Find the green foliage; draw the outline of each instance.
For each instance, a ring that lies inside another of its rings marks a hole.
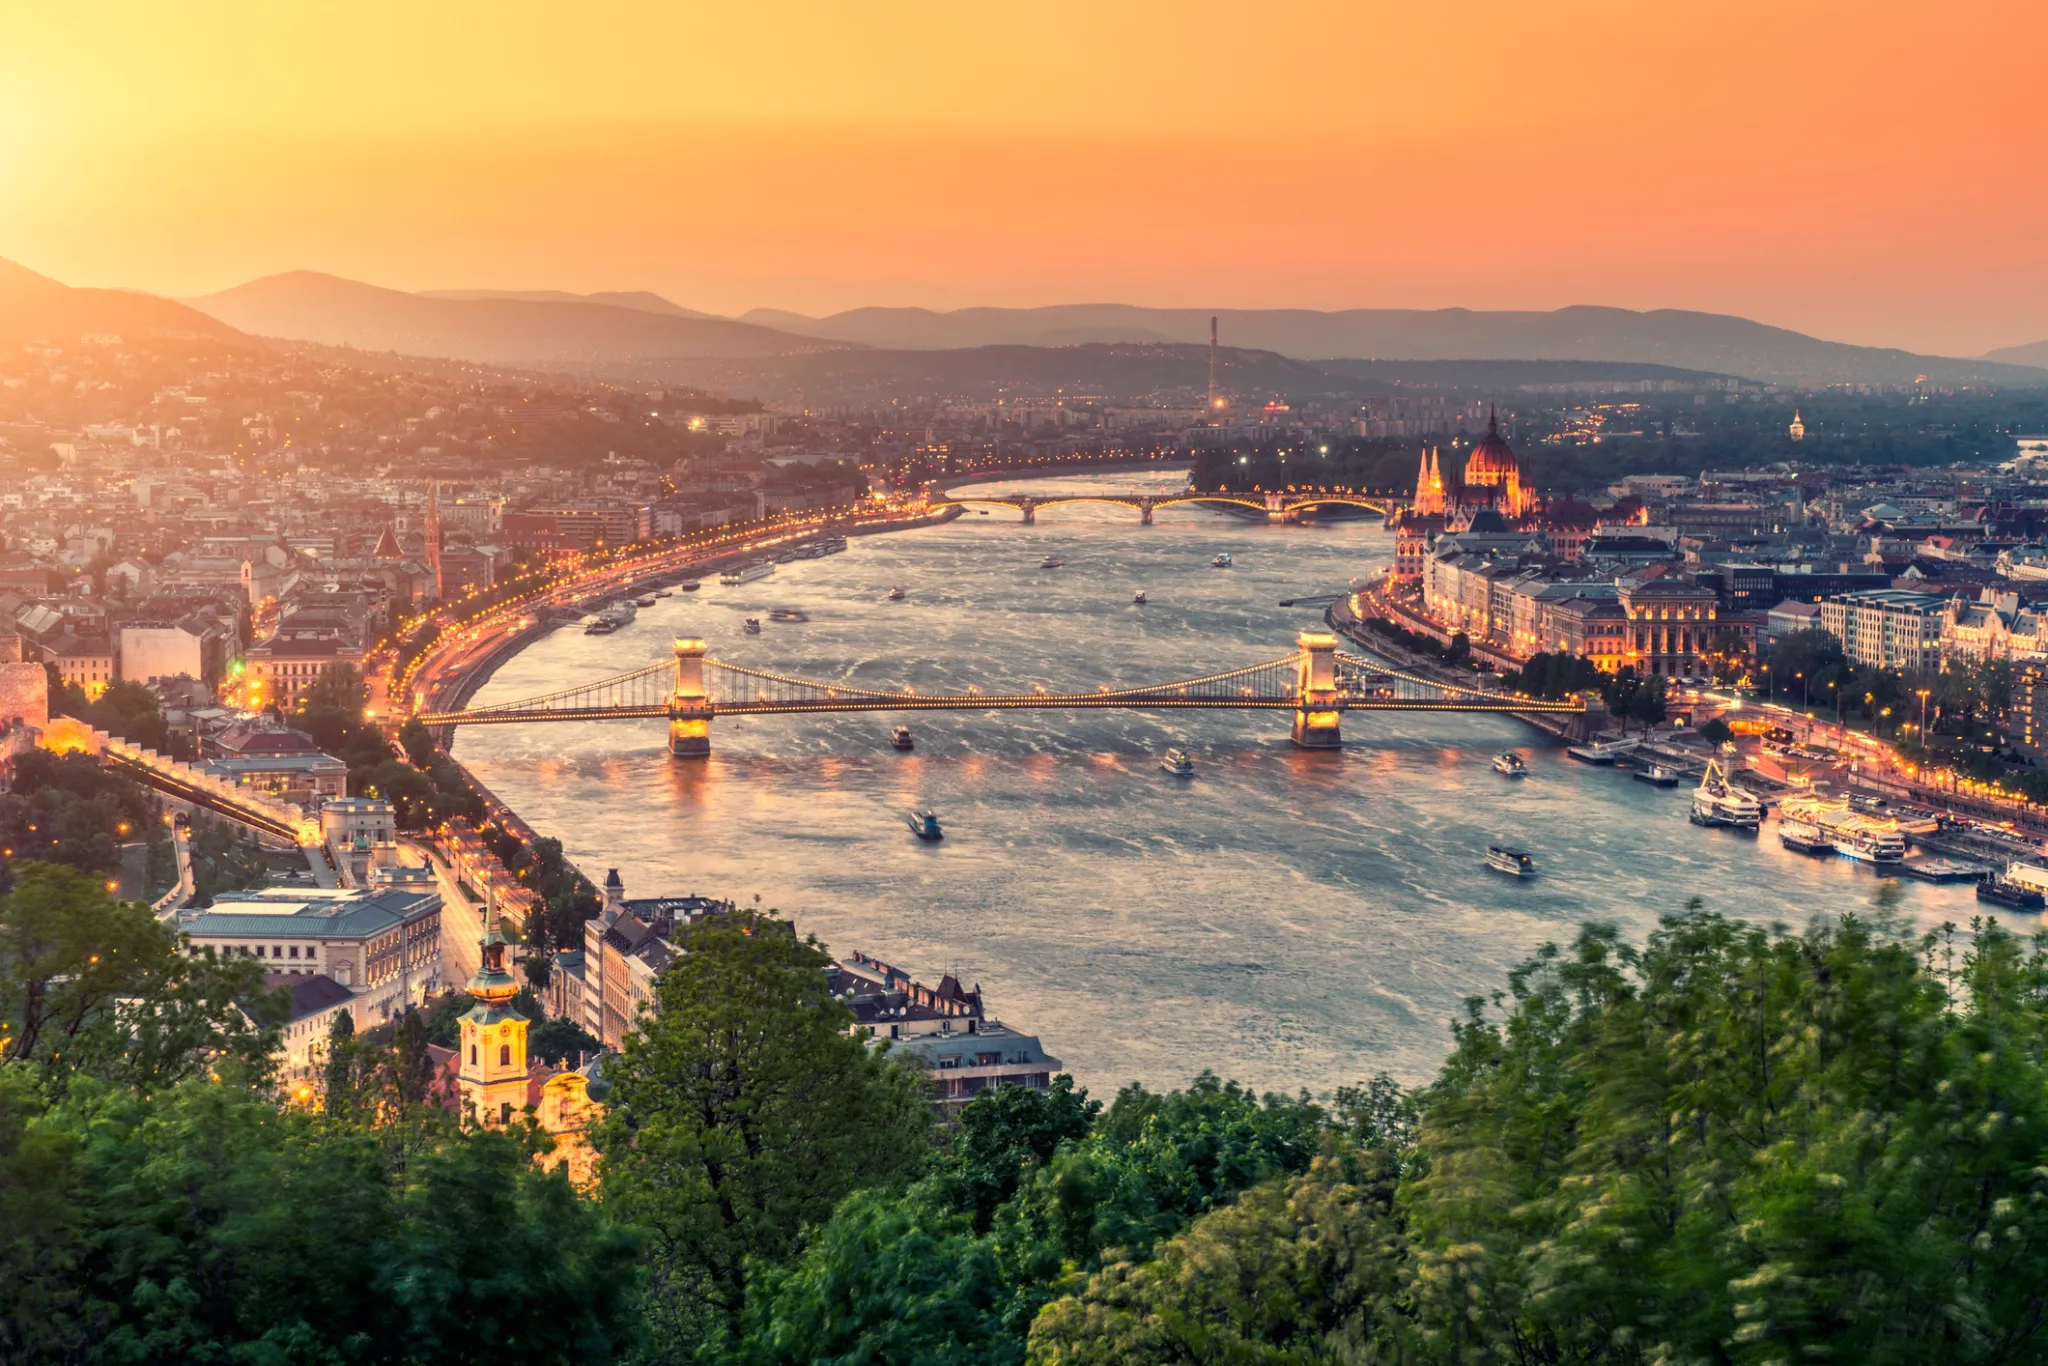
[[[1510,688],[1528,695],[1548,699],[1560,699],[1577,692],[1605,692],[1610,681],[1590,659],[1565,653],[1538,652],[1527,660],[1519,672],[1502,675]]]
[[[825,992],[826,956],[813,940],[801,942],[774,921],[739,915],[732,923],[703,925],[687,933],[686,951],[657,981],[658,1007],[605,1070],[613,1085],[609,1112],[594,1136],[604,1162],[604,1196],[616,1215],[651,1230],[652,1324],[664,1356],[676,1359],[725,1337],[745,1307],[750,1264],[791,1257],[804,1226],[823,1222],[842,1198],[856,1190],[905,1183],[924,1160],[930,1115],[921,1080],[850,1033],[851,1011]]]
[[[0,795],[0,848],[8,859],[59,863],[88,872],[111,873],[120,868],[122,845],[136,841],[166,842],[158,802],[135,782],[102,766],[89,754],[56,755],[44,750],[30,750],[16,757],[13,791]]]
[[[0,1057],[55,1079],[84,1074],[146,1090],[212,1071],[255,1077],[266,1076],[284,1012],[279,996],[265,988],[261,966],[253,960],[195,957],[180,951],[176,936],[141,904],[116,902],[97,879],[68,868],[34,863],[21,866],[13,891],[0,900]]]
[[[1050,1162],[1062,1143],[1082,1139],[1090,1132],[1103,1107],[1075,1086],[1071,1077],[1061,1073],[1045,1092],[1022,1086],[999,1086],[985,1090],[962,1109],[946,1165],[954,1181],[952,1200],[972,1213],[977,1231],[986,1231],[995,1208],[1012,1197],[1028,1169]]]
[[[71,716],[110,734],[162,753],[174,753],[167,722],[157,699],[143,684],[121,679],[108,685],[98,698],[88,702],[84,690],[77,685],[60,681],[53,665],[48,667],[50,678],[49,706],[52,713]]]
[[[1698,727],[1698,733],[1701,738],[1716,746],[1730,742],[1733,738],[1733,732],[1728,723],[1720,717],[1714,717]]]
[[[530,1057],[561,1066],[577,1057],[587,1060],[603,1051],[602,1042],[590,1034],[580,1025],[566,1018],[544,1018],[529,1030],[528,1050]]]
[[[150,1094],[82,1082],[52,1102],[25,1081],[26,1069],[11,1065],[0,1074],[0,1358],[21,1363],[229,1362],[355,1362],[413,1366],[494,1362],[583,1363],[616,1360],[632,1331],[634,1239],[604,1223],[559,1177],[539,1174],[521,1132],[431,1129],[405,1150],[390,1148],[380,1132],[289,1109],[241,1086],[194,1080]]]

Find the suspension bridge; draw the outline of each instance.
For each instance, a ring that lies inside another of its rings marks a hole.
[[[1094,503],[1126,508],[1139,513],[1140,525],[1153,525],[1153,514],[1158,508],[1187,505],[1240,508],[1262,513],[1273,522],[1295,522],[1304,510],[1326,506],[1343,506],[1369,510],[1385,517],[1400,509],[1400,500],[1345,492],[1298,490],[1247,494],[1231,493],[1159,495],[1109,492],[1063,495],[999,495],[955,497],[949,494],[934,494],[933,504],[1002,506],[1020,511],[1025,524],[1034,524],[1038,509],[1065,504]]]
[[[676,640],[671,659],[608,678],[517,701],[417,715],[429,727],[619,720],[664,719],[669,722],[669,751],[677,759],[708,756],[710,723],[718,716],[867,712],[1135,709],[1148,710],[1244,709],[1293,712],[1293,742],[1312,750],[1339,747],[1344,713],[1382,711],[1581,715],[1582,700],[1553,701],[1444,683],[1338,650],[1335,635],[1304,631],[1294,653],[1237,669],[1134,687],[1059,693],[1041,685],[1021,691],[920,692],[911,687],[889,690],[795,676],[710,658],[703,640]]]

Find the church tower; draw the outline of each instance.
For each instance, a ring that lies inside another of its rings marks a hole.
[[[487,896],[480,966],[466,988],[476,1003],[460,1022],[460,1067],[458,1078],[464,1108],[486,1124],[504,1124],[526,1107],[528,1079],[527,1048],[528,1020],[510,1006],[519,986],[506,969],[506,945],[499,928],[495,894]]]

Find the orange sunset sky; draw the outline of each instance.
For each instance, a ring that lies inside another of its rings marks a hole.
[[[1439,0],[1428,3],[697,3],[46,3],[0,0],[0,254],[68,282],[194,294],[302,266],[399,287],[647,288],[719,313],[767,305],[819,312],[871,303],[949,306],[1110,300],[1191,306],[1552,307],[1576,302],[1730,311],[1838,339],[1960,354],[2048,337],[2048,7],[2037,3],[1683,3],[1667,0]]]

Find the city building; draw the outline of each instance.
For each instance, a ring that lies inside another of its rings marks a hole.
[[[598,915],[585,923],[585,940],[580,962],[565,961],[569,955],[556,958],[549,987],[564,1016],[578,1022],[609,1049],[621,1048],[643,1009],[653,1006],[656,976],[681,952],[671,941],[682,928],[733,912],[733,902],[695,896],[627,899],[617,869],[610,869],[603,887],[603,901]]]
[[[360,638],[352,631],[338,625],[282,625],[267,639],[252,645],[245,653],[252,702],[288,710],[296,708],[303,693],[328,672],[344,665],[360,670],[365,654]]]
[[[198,764],[201,770],[224,781],[271,795],[282,801],[313,809],[326,800],[346,797],[348,766],[343,760],[318,752],[310,754],[259,754],[245,757],[209,759]]]
[[[289,993],[289,1015],[281,1030],[282,1053],[281,1073],[287,1081],[312,1077],[325,1060],[325,1041],[330,1037],[335,1016],[352,1010],[355,994],[324,974],[269,973],[265,980],[270,987]]]
[[[432,890],[370,889],[269,888],[219,894],[211,908],[181,913],[177,929],[188,938],[188,952],[260,959],[268,971],[293,976],[325,975],[351,993],[353,1018],[360,1029],[386,1022],[406,1006],[418,1004],[439,978],[441,897]]]
[[[1047,1090],[1063,1064],[1047,1054],[1036,1037],[1016,1031],[986,1016],[980,988],[965,989],[952,974],[944,975],[935,989],[914,981],[908,973],[860,952],[831,966],[827,988],[854,1011],[854,1028],[888,1043],[894,1058],[930,1071],[934,1101],[943,1111],[963,1105],[987,1087],[1008,1084]]]
[[[1913,671],[1934,671],[1940,667],[1942,630],[1947,619],[1949,600],[1943,596],[1891,589],[1848,593],[1819,603],[1821,627],[1835,637],[1850,660],[1857,665]]]
[[[1644,581],[1622,580],[1618,590],[1618,601],[1628,620],[1629,636],[1625,662],[1642,674],[1676,678],[1706,671],[1706,660],[1712,649],[1715,620],[1719,611],[1718,597],[1712,588],[1665,576]]]

